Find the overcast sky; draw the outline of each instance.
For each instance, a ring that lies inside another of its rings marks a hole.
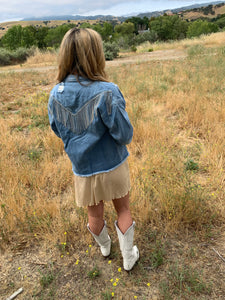
[[[151,1],[141,0],[136,1],[130,0],[94,0],[35,0],[0,0],[0,22],[8,20],[19,20],[28,17],[33,17],[57,15],[63,15],[67,14],[72,15],[98,15],[96,14],[108,15],[108,14],[117,16],[134,14],[144,12],[149,12],[180,7],[195,4],[212,2],[212,0],[172,0],[160,1],[162,0],[149,0]]]

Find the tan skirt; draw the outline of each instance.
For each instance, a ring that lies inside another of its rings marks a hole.
[[[78,207],[84,207],[96,205],[102,200],[109,201],[123,197],[127,195],[130,189],[130,181],[129,168],[127,160],[115,169],[111,171],[98,174],[89,177],[85,177],[75,176],[75,195],[76,203]]]

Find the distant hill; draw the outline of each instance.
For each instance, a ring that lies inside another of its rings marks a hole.
[[[189,10],[185,10],[184,12],[180,13],[182,18],[182,19],[191,20],[195,20],[200,18],[203,19],[205,18],[210,19],[216,18],[220,16],[225,14],[225,3],[218,3],[220,4],[213,5],[209,5],[205,7],[196,8]]]
[[[90,16],[72,15],[61,15],[59,16],[54,16],[36,17],[32,17],[23,19],[22,21],[43,21],[62,20],[72,20],[76,21],[87,20],[99,20],[104,21],[118,20],[122,22],[127,19],[125,18],[127,17],[117,17],[110,15],[100,15]]]
[[[214,2],[204,3],[200,4],[196,4],[188,6],[178,8],[174,9],[169,9],[161,11],[157,11],[142,13],[141,13],[136,16],[141,18],[145,17],[145,16],[149,18],[154,17],[160,16],[164,14],[169,12],[170,13],[175,14],[181,12],[192,10],[203,7],[206,7],[210,5],[215,5],[224,3],[224,5],[225,5],[224,1],[216,1]]]
[[[156,17],[164,14],[168,12],[168,11],[174,14],[188,10],[192,10],[198,8],[205,7],[209,5],[215,5],[223,3],[223,1],[211,1],[213,2],[197,4],[178,8],[174,9],[168,9],[160,11],[147,12],[138,14],[132,13],[134,14],[129,14],[129,17],[124,16],[120,17],[118,17],[110,15],[97,15],[91,16],[71,15],[63,15],[59,16],[57,15],[41,17],[32,17],[23,19],[22,21],[43,21],[62,20],[72,20],[76,21],[87,20],[95,20],[108,21],[117,20],[121,22],[125,21],[128,18],[135,16],[142,18],[145,16],[149,18],[154,17]]]

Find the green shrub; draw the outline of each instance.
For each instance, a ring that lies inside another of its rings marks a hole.
[[[188,38],[197,37],[203,34],[209,34],[214,32],[218,32],[219,30],[219,26],[216,24],[201,20],[199,20],[192,22],[189,26],[187,32],[187,36]]]
[[[8,50],[4,48],[0,48],[0,65],[2,66],[9,65],[17,63],[23,63],[28,57],[33,55],[35,51],[35,47],[33,47],[29,49],[20,47],[15,50]]]
[[[106,61],[107,60],[112,60],[117,57],[118,57],[119,52],[119,48],[117,44],[114,41],[113,43],[107,42],[103,42],[103,47]]]
[[[131,46],[131,51],[134,52],[138,51],[137,50],[136,46],[134,45]]]
[[[17,49],[13,52],[13,57],[16,61],[20,62],[24,62],[28,57],[33,55],[35,51],[35,47],[27,49],[28,48],[21,48],[21,47]]]
[[[199,167],[198,163],[197,163],[192,159],[188,159],[185,163],[185,169],[186,171],[190,170],[191,171],[195,171],[199,170]]]
[[[147,31],[143,33],[141,33],[139,34],[134,37],[134,42],[138,45],[147,41],[151,43],[156,42],[158,37],[157,33],[154,31]]]
[[[10,63],[10,53],[8,52],[11,52],[3,48],[0,48],[0,65],[2,66],[9,65]]]

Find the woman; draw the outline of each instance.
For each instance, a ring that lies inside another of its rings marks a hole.
[[[129,169],[127,160],[128,154],[126,145],[132,141],[133,129],[125,109],[125,101],[119,89],[115,84],[108,82],[105,71],[105,61],[101,37],[98,33],[91,29],[77,29],[73,28],[66,33],[61,44],[59,56],[58,74],[57,78],[59,82],[52,90],[50,95],[48,109],[50,125],[55,134],[63,141],[65,150],[72,163],[72,169],[75,175],[75,194],[77,206],[87,207],[88,215],[88,229],[99,245],[103,256],[109,256],[111,247],[111,242],[103,216],[104,212],[104,201],[112,201],[118,216],[115,225],[123,258],[124,269],[128,271],[132,269],[139,257],[139,252],[137,247],[133,245],[134,229],[135,223],[132,219],[129,207],[129,194],[130,186]]]

